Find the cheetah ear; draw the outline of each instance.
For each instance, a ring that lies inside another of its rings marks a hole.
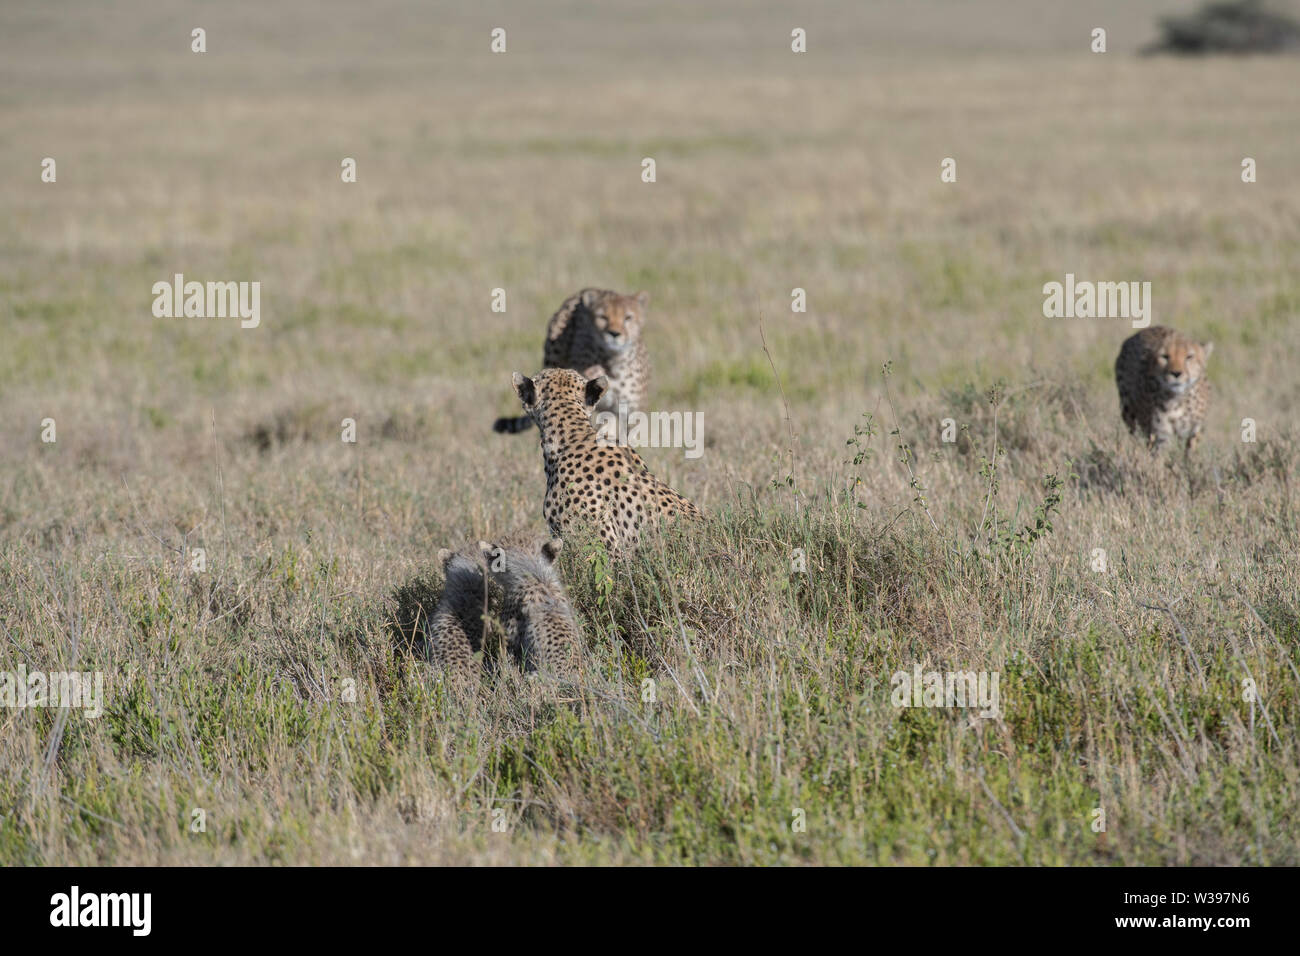
[[[589,288],[582,291],[580,300],[583,306],[589,308],[593,306],[599,298],[601,293],[599,289]]]
[[[583,377],[590,380],[606,374],[604,367],[599,364],[594,364],[585,369],[582,373]]]
[[[536,396],[535,382],[515,371],[512,376],[512,381],[514,389],[522,402],[526,407],[535,404]]]
[[[541,551],[543,556],[551,563],[555,561],[563,546],[563,540],[560,538],[554,538],[542,544]]]
[[[1213,351],[1214,346],[1213,342],[1206,342],[1202,344],[1205,359],[1209,358]]]
[[[642,290],[637,293],[635,297],[642,309],[648,308],[649,299],[649,295],[648,291]]]
[[[449,549],[443,548],[437,552],[437,557],[440,564],[445,570],[448,563],[453,556],[453,552]]]
[[[479,540],[477,546],[482,556],[489,566],[496,559],[497,550],[496,546],[488,542]]]
[[[609,387],[608,379],[604,375],[600,375],[595,378],[587,381],[585,391],[584,401],[587,406],[594,407]]]

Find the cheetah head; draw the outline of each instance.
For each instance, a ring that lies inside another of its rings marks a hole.
[[[1170,394],[1179,395],[1194,385],[1204,374],[1206,362],[1213,349],[1213,343],[1200,343],[1178,336],[1165,342],[1152,356],[1153,371],[1162,388]]]
[[[483,579],[482,569],[471,557],[443,548],[438,551],[438,559],[444,571],[445,591],[458,591],[462,589],[477,588],[481,590]]]
[[[525,412],[542,428],[558,417],[568,418],[574,411],[589,421],[591,411],[610,385],[604,374],[588,379],[578,372],[568,369],[546,368],[529,378],[515,372],[512,377],[513,385]]]
[[[642,291],[633,296],[629,296],[589,289],[582,292],[582,304],[591,314],[593,323],[603,343],[610,351],[620,352],[637,340],[644,322],[649,297],[647,292]]]
[[[552,538],[530,547],[506,547],[486,541],[478,541],[478,548],[489,572],[498,580],[506,584],[517,584],[531,579],[549,581],[556,579],[552,566],[562,549],[564,541],[560,538]]]

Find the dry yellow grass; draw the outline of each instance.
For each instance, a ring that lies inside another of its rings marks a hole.
[[[1158,13],[1186,5],[1111,2],[1068,12],[1002,0],[980,5],[826,3],[796,14],[764,2],[734,16],[686,5],[569,4],[558,16],[527,5],[133,5],[107,19],[90,6],[0,12],[0,317],[0,670],[75,665],[106,673],[106,716],[0,709],[0,862],[519,862],[1292,863],[1297,859],[1300,591],[1292,478],[1300,452],[1300,325],[1300,61],[1138,59]],[[446,697],[390,634],[397,587],[436,575],[435,551],[539,521],[544,483],[535,436],[494,436],[491,420],[516,408],[509,373],[535,371],[546,317],[583,285],[650,290],[656,407],[703,413],[706,454],[647,449],[650,467],[718,517],[702,538],[661,542],[610,573],[578,542],[562,564],[591,645],[581,681],[560,689],[507,674],[471,702]],[[1110,369],[1127,321],[1043,318],[1041,285],[1065,276],[1153,282],[1156,320],[1213,340],[1214,408],[1199,459],[1151,461],[1121,429]],[[892,709],[889,675],[913,667],[1000,672],[1005,719],[971,724],[960,711]],[[153,318],[151,285],[173,275],[262,282],[262,322]],[[760,315],[797,437],[791,466],[783,405],[758,333]],[[867,412],[875,423],[860,464],[847,441]],[[1092,26],[1109,29],[1110,53],[1086,52]],[[1038,526],[1048,473],[1065,482]],[[491,27],[508,28],[508,54],[487,52]],[[183,553],[205,547],[208,572],[188,573]],[[791,27],[808,29],[809,54],[788,53]],[[207,28],[209,53],[188,53],[191,27]],[[939,441],[944,417],[966,426],[955,445]],[[1242,700],[1244,679],[1254,679],[1267,712]],[[939,163],[957,158],[958,183],[940,184]],[[1242,157],[1258,160],[1259,182],[1240,182]],[[39,182],[44,156],[57,158],[58,183]],[[642,157],[657,159],[658,182],[640,182]],[[338,440],[345,417],[358,421],[356,446]],[[808,313],[789,311],[793,287],[807,290]],[[340,183],[340,160],[351,156],[360,181]],[[1258,422],[1258,444],[1241,443],[1243,418]],[[42,419],[57,420],[57,443],[40,442]],[[807,574],[790,574],[792,549],[807,554]],[[507,289],[507,313],[489,310],[495,287]],[[1108,814],[1104,839],[1089,828],[1096,807]]]

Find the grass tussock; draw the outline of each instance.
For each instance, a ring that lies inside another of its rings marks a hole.
[[[208,587],[176,560],[137,564],[109,554],[76,576],[46,564],[31,546],[11,544],[0,558],[0,591],[11,640],[28,656],[109,672],[104,716],[61,722],[52,710],[7,711],[4,841],[5,863],[194,860],[290,862],[331,859],[352,838],[357,861],[490,861],[508,857],[541,861],[936,863],[1295,863],[1298,605],[1284,582],[1294,570],[1294,547],[1273,579],[1242,576],[1227,553],[1220,568],[1187,569],[1177,537],[1154,549],[1120,547],[1106,573],[1069,573],[1053,529],[1024,544],[990,534],[954,533],[962,514],[939,509],[937,530],[915,506],[893,517],[827,489],[788,508],[780,482],[695,529],[673,528],[617,564],[594,542],[575,542],[560,559],[587,640],[584,665],[573,680],[557,681],[496,667],[468,694],[440,684],[408,639],[414,610],[437,602],[437,570],[429,566],[387,596],[366,598],[344,565],[301,542],[229,571]],[[963,709],[898,709],[891,704],[891,675],[913,668],[1000,673],[1001,716],[984,720]],[[1097,492],[1077,482],[1065,486],[1062,518],[1077,514]],[[1127,511],[1135,520],[1162,506],[1156,488],[1130,493]],[[1277,471],[1240,489],[1265,501],[1280,490]],[[1107,811],[1105,835],[1089,829],[1095,808]],[[1253,706],[1242,695],[1248,678],[1260,692]],[[207,830],[191,832],[197,809]]]

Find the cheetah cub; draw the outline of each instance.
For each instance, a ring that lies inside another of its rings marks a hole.
[[[576,668],[582,643],[581,634],[564,588],[553,565],[562,547],[562,539],[554,538],[535,548],[503,547],[481,540],[478,546],[494,582],[500,587],[502,594],[500,618],[506,630],[509,650],[526,671],[540,671],[556,675],[571,674]]]
[[[630,411],[643,410],[649,383],[650,366],[648,354],[641,338],[649,297],[644,290],[633,296],[606,290],[588,288],[568,298],[549,321],[544,348],[543,367],[548,368],[565,368],[584,372],[589,378],[604,374],[611,385],[594,410],[617,414],[620,402]],[[499,418],[493,426],[496,432],[517,433],[531,427],[533,419],[525,415],[513,418]]]
[[[1205,364],[1213,348],[1212,343],[1198,343],[1171,328],[1152,326],[1129,337],[1123,344],[1114,366],[1123,420],[1131,433],[1143,432],[1152,450],[1161,450],[1173,436],[1186,440],[1185,452],[1190,452],[1198,440],[1210,398],[1210,384],[1205,375]]]
[[[480,649],[482,638],[482,619],[485,597],[485,581],[482,568],[475,559],[443,548],[437,553],[444,570],[445,584],[439,604],[423,623],[426,658],[451,681],[465,683],[475,679],[477,672],[473,654]]]
[[[590,415],[609,387],[604,375],[589,380],[574,370],[552,368],[543,370],[530,379],[514,372],[513,385],[526,413],[539,427],[547,484],[543,512],[552,534],[559,536],[586,524],[599,533],[611,554],[636,546],[644,523],[680,516],[700,520],[704,515],[693,503],[653,476],[638,454],[630,448],[606,443],[591,424]]]

